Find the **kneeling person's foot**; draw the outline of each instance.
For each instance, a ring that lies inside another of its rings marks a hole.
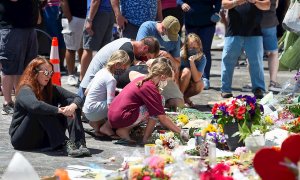
[[[67,154],[68,156],[75,157],[79,157],[83,155],[83,153],[77,148],[75,143],[73,141],[69,140],[67,140],[64,145],[63,148],[63,149],[66,155]]]

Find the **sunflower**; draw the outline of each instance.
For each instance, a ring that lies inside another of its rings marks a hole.
[[[180,114],[180,116],[179,114],[177,119],[182,123],[185,125],[189,122],[189,120],[188,116],[184,114]]]

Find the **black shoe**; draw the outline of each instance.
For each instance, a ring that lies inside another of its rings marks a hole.
[[[77,88],[79,88],[81,82],[78,78],[77,84],[74,86]]]
[[[83,156],[83,153],[78,149],[73,141],[69,140],[68,139],[63,147],[65,153],[69,156],[74,157],[78,157]]]
[[[14,104],[15,103],[11,102],[7,104],[3,104],[3,106],[1,114],[4,115],[9,115],[14,113]]]
[[[264,92],[260,89],[259,88],[254,91],[254,96],[258,99],[262,99],[264,96]]]
[[[87,148],[86,143],[84,139],[79,140],[81,141],[76,142],[76,145],[79,150],[82,154],[84,156],[91,156],[91,153],[89,149]]]
[[[231,93],[222,92],[221,95],[222,98],[229,98],[233,97],[233,94]]]

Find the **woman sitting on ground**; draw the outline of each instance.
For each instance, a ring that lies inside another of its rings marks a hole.
[[[181,51],[181,57],[180,76],[179,83],[180,89],[184,96],[185,105],[188,107],[194,106],[190,98],[191,97],[198,94],[203,90],[204,86],[204,84],[202,80],[202,77],[206,63],[206,58],[203,52],[202,44],[200,39],[199,36],[193,33],[191,33],[187,35],[187,36]]]
[[[35,58],[29,63],[20,79],[16,93],[16,98],[14,112],[9,131],[11,138],[11,142],[14,148],[20,150],[49,149],[55,149],[62,148],[67,155],[75,157],[82,156],[87,156],[91,154],[86,147],[85,137],[81,120],[81,112],[80,108],[82,103],[82,99],[75,94],[68,91],[61,87],[53,86],[51,82],[51,78],[53,74],[53,65],[43,58]],[[68,129],[69,133],[69,139],[64,132]]]
[[[118,50],[112,54],[105,67],[96,73],[95,77],[90,83],[87,88],[85,92],[86,96],[85,102],[83,107],[83,111],[86,117],[89,121],[89,124],[94,128],[96,136],[104,136],[100,131],[100,127],[107,119],[107,115],[108,109],[111,103],[115,96],[116,84],[117,82],[113,75],[119,75],[118,72],[122,72],[127,69],[130,65],[130,59],[127,53],[122,50]],[[114,134],[115,133],[110,133],[112,134],[108,134],[112,139]]]
[[[153,62],[149,70],[149,74],[145,77],[141,77],[137,78],[128,84],[112,102],[108,111],[108,121],[100,129],[100,131],[109,134],[113,132],[112,128],[116,129],[116,134],[129,143],[135,143],[130,137],[130,132],[132,128],[144,122],[147,123],[143,139],[143,143],[147,143],[147,141],[153,131],[157,121],[174,132],[179,133],[186,139],[188,138],[188,134],[184,133],[181,133],[181,129],[175,125],[169,117],[165,113],[164,108],[162,104],[162,97],[160,93],[160,89],[166,85],[168,79],[172,77],[173,73],[170,61],[164,58],[160,58],[164,61],[158,59],[158,63]]]

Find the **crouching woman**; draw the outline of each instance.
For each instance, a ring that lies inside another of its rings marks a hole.
[[[82,103],[81,98],[74,94],[60,87],[52,85],[51,80],[53,72],[53,65],[43,58],[35,58],[25,69],[17,88],[14,112],[9,131],[11,138],[11,142],[14,148],[19,150],[52,149],[62,148],[67,155],[75,157],[91,155],[89,151],[86,147],[84,132],[80,117],[81,117],[80,110]],[[69,137],[66,137],[65,132],[68,128],[69,133]]]

